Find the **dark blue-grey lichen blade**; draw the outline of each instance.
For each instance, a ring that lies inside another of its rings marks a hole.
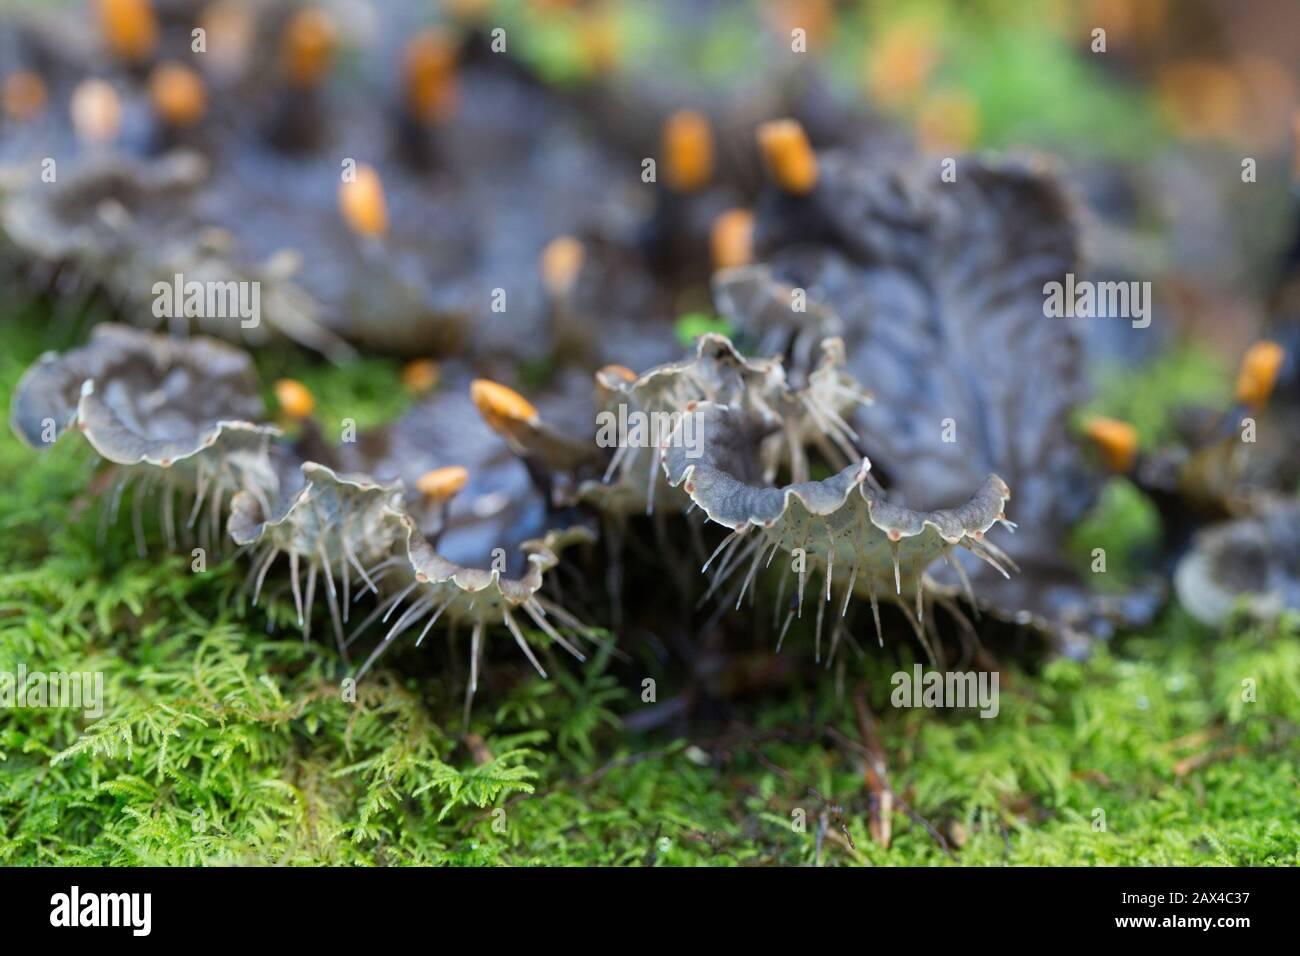
[[[1179,562],[1174,578],[1178,599],[1195,618],[1210,626],[1219,626],[1239,607],[1255,618],[1270,619],[1285,609],[1300,609],[1300,505],[1293,501],[1273,502],[1259,514],[1212,526],[1198,533],[1191,549]]]
[[[262,248],[250,242],[247,233],[225,227],[210,209],[231,204],[218,190],[210,159],[190,151],[176,151],[155,159],[112,154],[87,161],[56,183],[31,182],[0,203],[0,236],[37,274],[57,269],[75,274],[80,284],[100,291],[125,319],[140,325],[182,331],[195,327],[208,334],[252,344],[266,344],[280,335],[339,360],[354,353],[324,322],[321,306],[301,281],[302,258],[289,247]],[[186,287],[199,282],[204,302],[200,307]],[[170,292],[179,281],[181,298]]]
[[[784,373],[780,362],[769,359],[753,359],[745,357],[725,335],[710,333],[698,337],[692,356],[684,360],[657,366],[631,380],[620,383],[611,380],[611,385],[638,408],[646,411],[681,410],[689,401],[704,400],[725,404],[754,404],[770,399],[774,389],[784,384]]]
[[[746,411],[745,420],[760,423],[766,433],[760,438],[762,471],[770,481],[779,467],[787,463],[798,481],[807,475],[807,446],[825,451],[840,448],[838,457],[855,458],[852,430],[841,417],[869,397],[845,371],[842,343],[834,338],[823,343],[821,362],[798,390],[790,386],[780,359],[745,357],[727,337],[710,333],[698,338],[691,358],[658,366],[638,375],[620,374],[620,370],[606,369],[596,374],[604,424],[597,434],[597,444],[615,448],[603,481],[589,480],[580,484],[579,499],[600,511],[612,514],[643,513],[657,508],[669,512],[685,508],[689,501],[670,486],[661,488],[660,449],[646,442],[633,443],[602,436],[614,423],[639,416],[642,422],[677,422],[696,402],[705,401]]]
[[[172,255],[175,245],[198,246],[201,237],[185,207],[208,175],[208,164],[197,154],[181,152],[150,160],[114,154],[93,157],[52,183],[35,178],[17,183],[0,208],[0,232],[22,253],[48,263],[66,263],[87,270],[116,293],[132,280],[140,280],[141,289],[149,289],[158,271],[144,267],[146,260],[160,261]]]
[[[1069,417],[1086,393],[1081,346],[1070,320],[1045,316],[1045,285],[1080,269],[1073,203],[1054,177],[1033,162],[958,159],[955,182],[944,182],[937,165],[912,162],[865,163],[849,152],[820,155],[818,187],[803,201],[784,197],[760,204],[754,243],[766,270],[720,277],[721,301],[733,322],[763,339],[786,324],[785,338],[797,342],[805,321],[843,331],[849,370],[872,391],[876,401],[858,410],[851,422],[888,488],[916,509],[951,507],[987,474],[997,473],[1016,489],[1019,531],[1005,547],[1025,572],[1010,581],[974,564],[968,568],[982,603],[993,610],[1048,622],[1089,618],[1090,593],[1062,561],[1068,530],[1093,503],[1100,479],[1086,468],[1071,436]],[[822,312],[784,316],[775,307],[787,288],[805,289],[809,300],[834,314],[833,322]],[[954,587],[960,583],[955,569],[936,575]]]
[[[752,352],[763,355],[782,355],[786,357],[789,377],[794,381],[813,368],[818,346],[823,340],[843,336],[844,327],[839,315],[826,303],[808,300],[807,292],[776,278],[767,265],[755,264],[722,270],[714,275],[711,285],[714,301],[721,316],[740,332]]]
[[[784,387],[784,375],[779,361],[745,358],[726,336],[711,333],[699,337],[689,358],[656,366],[638,375],[625,376],[620,369],[604,369],[597,373],[598,392],[603,397],[601,414],[609,425],[637,416],[644,422],[677,420],[693,402],[705,400],[748,408],[769,423],[777,423],[778,415],[770,406]],[[604,437],[598,427],[596,443],[615,449],[602,480],[589,479],[579,485],[579,499],[604,514],[618,515],[678,512],[689,506],[688,498],[663,483],[659,457],[660,450],[646,442],[627,442],[625,436]]]
[[[1079,485],[1078,455],[1069,440],[1068,415],[1086,393],[1077,335],[1067,320],[1044,317],[1044,286],[1078,267],[1077,237],[1069,201],[1055,180],[1040,169],[1020,163],[959,160],[956,182],[942,183],[937,170],[910,165],[881,170],[861,166],[850,153],[823,156],[821,184],[812,200],[830,235],[809,243],[789,223],[758,220],[758,241],[775,278],[807,290],[810,300],[832,308],[843,324],[849,368],[878,399],[855,416],[868,447],[914,507],[932,507],[959,499],[974,477],[997,471],[1018,488],[1018,511],[1028,526],[1041,514],[1055,525],[1078,516],[1088,503],[1089,487]],[[956,429],[945,434],[945,419],[951,419]]]
[[[439,552],[454,561],[473,563],[499,545],[514,554],[520,542],[544,534],[550,501],[536,486],[530,468],[480,416],[470,395],[470,374],[455,362],[442,365],[442,383],[437,390],[420,400],[397,420],[361,434],[356,442],[337,445],[330,462],[340,470],[364,472],[381,481],[402,480],[406,490],[405,508],[418,520],[425,535],[436,535]],[[466,468],[466,483],[449,502],[431,499],[420,491],[420,480],[427,472],[451,466]]]
[[[346,660],[352,645],[381,614],[388,629],[356,674],[361,677],[395,639],[417,624],[424,625],[421,638],[441,619],[446,626],[466,622],[472,627],[475,659],[472,684],[476,682],[478,652],[486,627],[503,624],[536,664],[513,614],[522,613],[567,648],[573,648],[552,626],[550,616],[566,627],[585,628],[563,609],[539,595],[546,572],[555,566],[560,551],[574,543],[594,541],[592,533],[582,526],[554,529],[521,545],[526,567],[522,576],[508,577],[505,554],[484,553],[485,568],[463,565],[445,558],[424,536],[415,517],[405,509],[402,481],[379,482],[363,474],[342,474],[323,464],[307,461],[300,465],[300,481],[285,474],[272,504],[247,490],[235,494],[227,530],[234,541],[254,553],[249,579],[256,603],[271,567],[281,555],[287,555],[292,593],[300,629],[310,638],[317,585],[323,586],[337,645]],[[366,590],[376,595],[376,606],[369,617],[345,636],[353,594]]]
[[[596,537],[589,529],[580,526],[552,529],[541,538],[525,541],[519,546],[526,559],[526,571],[518,577],[510,577],[503,571],[504,555],[500,556],[500,563],[486,568],[464,565],[445,558],[422,536],[410,515],[391,508],[386,515],[392,532],[403,544],[408,567],[407,576],[419,584],[436,605],[447,604],[447,613],[451,621],[465,620],[491,622],[509,610],[521,607],[540,591],[545,573],[555,567],[563,550],[578,543],[593,543]],[[491,563],[493,555],[484,555],[484,563]]]

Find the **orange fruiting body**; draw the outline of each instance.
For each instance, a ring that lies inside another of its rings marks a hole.
[[[278,403],[283,412],[291,419],[300,420],[307,418],[313,411],[315,407],[315,400],[310,390],[299,381],[291,379],[280,379],[274,383],[274,392]]]
[[[457,51],[450,37],[441,30],[432,29],[421,32],[409,41],[405,49],[402,67],[404,87],[408,108],[412,116],[423,122],[436,122],[448,118],[454,110],[457,96],[456,71]]]
[[[12,119],[20,121],[31,120],[45,108],[48,97],[46,85],[39,75],[29,71],[18,71],[5,78],[3,86],[3,103],[4,113]]]
[[[618,364],[610,364],[602,367],[597,373],[603,376],[608,376],[620,378],[627,382],[635,381],[637,377],[635,373],[628,367]]]
[[[610,364],[598,369],[594,375],[597,394],[606,397],[619,388],[621,383],[630,383],[635,381],[637,377],[633,371],[625,366],[616,364]]]
[[[1263,406],[1271,395],[1280,369],[1285,357],[1285,350],[1275,342],[1261,340],[1250,347],[1243,358],[1237,379],[1235,393],[1237,401],[1255,408]]]
[[[476,379],[471,384],[471,398],[485,420],[495,431],[508,431],[510,423],[521,422],[534,422],[537,418],[537,409],[521,395],[508,387],[487,379]]]
[[[332,65],[336,44],[336,31],[332,19],[322,9],[308,8],[296,13],[286,25],[281,43],[281,60],[285,73],[292,84],[301,87],[312,87],[318,85]]]
[[[449,499],[463,489],[468,479],[468,472],[463,466],[448,466],[429,471],[420,476],[416,482],[417,490],[427,497],[439,500]]]
[[[96,12],[105,41],[113,54],[127,61],[138,63],[148,58],[157,47],[159,34],[157,21],[150,0],[96,0]]]
[[[163,121],[169,125],[179,127],[192,126],[202,118],[207,108],[206,92],[203,81],[196,71],[186,66],[175,63],[163,63],[153,70],[149,82],[150,95],[154,108]]]
[[[1116,419],[1098,416],[1089,420],[1085,426],[1085,433],[1097,446],[1108,468],[1115,473],[1126,473],[1130,471],[1136,459],[1138,444],[1136,429],[1130,424]]]
[[[401,372],[401,380],[404,387],[409,391],[415,393],[421,393],[429,391],[439,382],[440,370],[437,362],[430,359],[417,359],[406,363]]]
[[[585,256],[585,251],[581,242],[572,236],[560,236],[553,239],[544,247],[540,259],[540,266],[543,283],[548,291],[553,295],[562,295],[571,289],[581,269]]]
[[[693,192],[705,186],[713,175],[714,153],[712,131],[708,120],[703,114],[693,110],[681,110],[672,114],[665,122],[662,134],[662,145],[666,167],[665,174],[668,187],[680,192]]]
[[[757,138],[768,173],[781,189],[789,193],[801,196],[812,191],[818,180],[818,169],[816,157],[801,125],[791,118],[763,123],[758,127]]]
[[[747,265],[753,261],[753,246],[754,216],[748,209],[737,208],[724,211],[715,219],[711,232],[710,242],[713,267],[717,270]]]
[[[352,179],[342,183],[339,192],[339,206],[342,217],[351,229],[357,234],[368,237],[381,237],[387,232],[388,224],[387,206],[381,178],[374,168],[366,164],[358,164]]]

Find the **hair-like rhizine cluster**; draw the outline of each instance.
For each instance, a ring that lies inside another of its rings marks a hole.
[[[271,478],[267,448],[279,429],[256,421],[263,416],[252,364],[245,352],[209,339],[176,339],[154,336],[124,326],[98,325],[88,345],[61,356],[45,355],[26,373],[15,391],[10,420],[17,435],[36,448],[50,445],[68,430],[77,430],[115,472],[106,519],[114,520],[127,485],[134,483],[132,522],[138,552],[145,553],[141,508],[154,491],[162,496],[162,524],[170,547],[176,547],[179,517],[188,514],[179,528],[182,534],[197,530],[200,542],[209,548],[218,544],[224,503],[241,488],[262,489]],[[206,505],[208,517],[199,521]]]
[[[917,638],[933,653],[922,631],[927,568],[960,546],[1006,575],[1011,559],[984,535],[996,522],[1011,530],[1003,508],[1011,494],[1000,478],[991,474],[966,503],[954,509],[917,512],[890,501],[870,477],[870,463],[865,457],[826,479],[775,486],[759,477],[755,438],[770,426],[740,408],[701,401],[690,412],[699,418],[705,439],[701,456],[693,458],[679,445],[669,445],[662,462],[670,485],[682,488],[708,519],[731,530],[703,567],[715,567],[711,594],[749,562],[738,587],[736,606],[740,605],[760,566],[769,566],[779,550],[795,559],[785,563],[777,604],[779,614],[789,574],[797,576],[797,596],[781,627],[781,641],[794,617],[802,617],[807,580],[822,577],[816,632],[818,658],[825,607],[835,595],[837,566],[849,577],[841,586],[840,618],[844,618],[854,595],[869,597],[878,637],[882,641],[877,597],[884,593],[905,608],[904,587],[914,595]],[[832,657],[842,630],[837,622],[832,633]]]
[[[363,674],[398,637],[419,625],[418,645],[438,622],[471,629],[471,665],[466,707],[477,686],[484,635],[489,627],[505,628],[540,674],[546,674],[519,626],[524,620],[579,659],[582,652],[560,629],[590,637],[589,629],[540,590],[566,546],[595,539],[583,526],[553,527],[540,538],[521,543],[527,567],[520,577],[450,561],[435,549],[441,522],[420,521],[408,506],[406,487],[296,457],[274,427],[262,424],[251,360],[236,348],[202,338],[178,340],[117,326],[100,326],[89,345],[60,357],[47,355],[22,379],[13,404],[15,431],[34,445],[73,429],[120,472],[110,515],[128,481],[136,480],[133,525],[142,548],[140,508],[160,488],[168,545],[175,547],[173,494],[178,490],[192,498],[190,525],[206,501],[214,525],[229,505],[228,534],[252,558],[247,583],[257,604],[273,566],[284,556],[299,627],[309,639],[318,589],[324,594],[337,647],[345,660],[361,635],[379,618],[388,629],[356,673]],[[821,360],[798,389],[789,386],[780,360],[746,358],[723,336],[705,335],[691,358],[642,373],[606,368],[595,376],[604,412],[671,413],[672,428],[652,445],[603,448],[591,436],[573,437],[547,425],[527,398],[493,381],[475,380],[469,392],[483,419],[524,459],[558,507],[591,507],[604,516],[607,530],[633,514],[653,511],[658,488],[662,514],[699,511],[731,532],[703,568],[715,568],[709,596],[748,561],[736,605],[778,550],[797,558],[798,599],[782,627],[782,639],[793,616],[801,616],[808,577],[822,576],[826,601],[840,588],[842,618],[853,594],[869,596],[878,627],[877,595],[913,590],[920,623],[927,566],[961,546],[1003,571],[1008,558],[983,535],[1005,516],[1006,486],[992,475],[964,507],[919,513],[890,502],[872,479],[845,415],[870,397],[843,368],[843,345],[834,338],[823,343]],[[466,484],[466,470],[450,466],[427,473],[415,484],[423,500],[445,503]],[[285,413],[302,419],[311,413],[312,397],[297,383],[280,382],[276,391]],[[847,462],[837,475],[819,481],[808,478],[809,448]],[[345,634],[353,601],[369,593],[378,603],[361,624]],[[689,428],[698,429],[693,444],[676,441]]]
[[[603,411],[617,417],[621,406],[627,414],[670,415],[675,422],[701,401],[746,408],[758,420],[781,425],[762,439],[760,453],[764,477],[770,481],[783,464],[799,479],[807,476],[807,447],[812,445],[835,460],[835,449],[848,458],[856,457],[854,432],[843,418],[851,409],[871,398],[843,369],[843,344],[831,338],[823,343],[824,355],[817,369],[801,389],[789,386],[780,360],[745,358],[725,336],[707,333],[698,340],[693,358],[653,368],[638,376],[621,367],[603,368],[596,376]],[[664,448],[622,444],[611,454],[601,480],[581,483],[578,497],[606,513],[653,513],[657,507],[673,512],[688,509],[690,502],[665,485],[661,471]]]
[[[682,560],[675,557],[664,524],[666,517],[694,509],[691,499],[666,480],[663,468],[666,446],[654,442],[670,440],[699,402],[714,401],[736,406],[773,427],[753,441],[764,479],[771,481],[783,467],[799,479],[808,477],[808,448],[816,448],[831,461],[856,459],[855,434],[844,418],[857,405],[870,401],[869,395],[845,372],[842,342],[826,339],[820,363],[799,389],[789,386],[780,360],[747,358],[724,336],[708,333],[698,339],[692,357],[653,368],[639,375],[624,366],[606,366],[596,373],[597,416],[594,434],[572,437],[548,425],[527,401],[517,394],[499,395],[500,386],[479,385],[478,404],[488,422],[508,439],[513,449],[563,486],[561,503],[591,508],[601,517],[608,555],[606,575],[616,629],[621,622],[622,554],[629,519],[638,515],[652,515],[660,548],[671,571]],[[643,438],[617,434],[617,428],[636,418]]]
[[[781,627],[781,641],[794,618],[802,616],[807,580],[820,575],[827,603],[839,587],[843,619],[854,594],[869,598],[879,636],[879,594],[904,605],[904,587],[913,599],[916,635],[926,648],[924,597],[927,591],[966,622],[942,589],[931,587],[925,569],[961,547],[1006,575],[1015,562],[984,535],[995,523],[1014,530],[1003,509],[1011,494],[1000,478],[991,474],[963,506],[919,513],[891,501],[870,475],[870,463],[857,451],[857,437],[845,417],[871,399],[844,368],[843,342],[832,337],[820,343],[822,355],[798,389],[789,385],[780,359],[747,359],[722,335],[701,336],[693,357],[636,374],[622,367],[602,369],[596,376],[603,412],[611,416],[621,405],[625,414],[671,413],[671,430],[655,445],[622,442],[609,454],[603,477],[573,481],[576,499],[601,511],[612,544],[618,544],[623,522],[631,514],[699,511],[731,531],[701,569],[714,575],[705,597],[712,596],[748,561],[736,598],[738,608],[760,568],[769,566],[779,550],[797,559],[787,565],[777,600],[779,613],[789,571],[797,567],[798,597]],[[549,428],[520,396],[487,415],[520,452],[554,468],[592,466],[591,458],[557,453],[581,444]],[[837,475],[818,481],[810,480],[809,448],[842,467]],[[617,555],[611,557],[611,589],[617,606]],[[959,564],[950,560],[972,601],[970,586]],[[824,607],[818,606],[818,657]],[[832,639],[832,654],[842,632],[837,623]],[[780,474],[790,475],[789,483],[777,484]]]
[[[380,616],[390,628],[356,673],[359,678],[401,634],[422,623],[417,645],[438,621],[470,627],[472,652],[466,714],[477,686],[484,635],[489,627],[504,626],[539,673],[546,674],[520,628],[520,616],[532,622],[542,634],[580,659],[583,655],[561,629],[590,637],[590,629],[564,608],[541,594],[546,576],[567,546],[593,540],[585,527],[551,528],[542,538],[522,542],[527,571],[518,578],[507,576],[504,565],[486,569],[464,566],[442,556],[407,506],[407,491],[401,481],[379,482],[363,474],[341,474],[321,463],[296,459],[290,446],[275,442],[280,429],[255,421],[262,416],[251,359],[237,348],[205,338],[175,339],[119,326],[101,325],[88,345],[61,356],[45,355],[21,380],[12,405],[14,432],[34,447],[47,446],[68,432],[78,433],[118,474],[104,513],[112,521],[127,483],[134,483],[132,523],[141,555],[145,554],[142,508],[161,497],[161,522],[169,547],[176,548],[176,498],[189,508],[188,531],[206,506],[209,517],[200,527],[202,541],[219,541],[220,520],[229,512],[226,529],[232,541],[252,558],[246,584],[257,604],[273,565],[284,555],[298,623],[306,640],[310,637],[318,587],[325,595],[337,647],[346,661],[352,646]],[[443,507],[466,483],[465,470],[452,465],[423,475],[414,492]],[[361,624],[345,635],[352,604],[368,593],[378,604]],[[287,407],[309,400],[285,387],[281,401]]]
[[[465,701],[466,720],[477,688],[484,636],[487,626],[502,623],[542,678],[548,676],[521,631],[517,617],[521,613],[549,638],[581,662],[586,656],[556,628],[551,619],[580,636],[591,636],[590,629],[558,603],[540,594],[545,573],[556,566],[561,552],[570,545],[595,540],[587,528],[575,527],[551,531],[544,538],[525,541],[521,546],[527,558],[527,572],[519,578],[506,578],[498,569],[466,568],[440,556],[421,533],[410,515],[389,509],[384,519],[399,528],[405,551],[405,564],[400,564],[401,576],[410,581],[372,613],[384,613],[384,620],[401,608],[408,595],[412,600],[357,673],[360,677],[403,630],[424,622],[416,646],[442,617],[453,627],[466,622],[471,628],[470,672]]]
[[[268,496],[254,489],[238,491],[232,501],[228,531],[234,543],[253,550],[253,600],[256,605],[269,568],[282,553],[288,556],[295,607],[305,640],[309,637],[318,575],[323,574],[328,604],[338,649],[346,658],[348,645],[342,630],[348,619],[353,573],[374,595],[379,593],[375,578],[390,566],[387,562],[396,540],[385,524],[384,513],[388,508],[401,508],[403,493],[400,483],[381,484],[363,476],[344,476],[314,461],[301,464],[301,484],[295,491],[283,484],[276,491],[283,501],[270,506]],[[301,584],[300,565],[307,567],[305,597]]]

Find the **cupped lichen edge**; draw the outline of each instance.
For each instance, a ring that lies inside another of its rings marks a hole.
[[[97,325],[87,344],[64,353],[46,352],[24,373],[14,391],[10,414],[11,428],[30,447],[46,447],[68,430],[79,429],[101,455],[121,464],[151,463],[166,467],[165,461],[189,457],[216,443],[223,431],[234,430],[270,435],[278,434],[278,429],[255,423],[262,413],[252,361],[245,352],[205,336],[181,340],[116,324]],[[215,397],[224,412],[210,420],[194,415],[192,437],[184,440],[150,438],[125,425],[120,414],[98,395],[95,382],[120,381],[127,387],[138,384],[140,367],[156,374],[163,370],[184,369],[201,379],[209,402]],[[46,435],[51,422],[54,426],[54,435]]]
[[[929,526],[949,544],[956,544],[968,535],[979,538],[996,522],[1005,520],[1004,503],[1010,499],[1010,490],[997,475],[989,475],[966,503],[955,508],[921,512],[888,501],[867,479],[872,464],[865,457],[828,478],[776,487],[756,486],[737,478],[707,453],[692,460],[683,446],[671,445],[663,451],[662,463],[669,485],[682,488],[709,519],[736,531],[746,525],[771,529],[787,514],[794,499],[811,515],[828,516],[840,511],[856,488],[864,500],[871,523],[893,540],[921,535]],[[691,413],[719,417],[725,416],[731,409],[701,401]],[[716,449],[715,442],[705,441],[705,448]],[[754,502],[752,507],[744,507],[744,501]]]
[[[588,529],[580,526],[551,530],[543,538],[524,541],[520,546],[528,563],[528,570],[520,578],[508,578],[497,568],[485,569],[464,566],[443,558],[422,534],[414,518],[403,510],[387,508],[384,514],[385,519],[399,526],[412,574],[417,582],[436,586],[450,583],[458,590],[467,594],[479,594],[487,590],[513,606],[522,605],[541,589],[545,572],[559,563],[559,553],[572,544],[595,542],[595,535]]]
[[[73,422],[97,454],[109,461],[124,465],[148,464],[164,468],[169,468],[214,447],[228,435],[237,442],[245,436],[254,440],[269,439],[282,433],[278,427],[244,420],[219,420],[200,427],[192,441],[146,439],[124,424],[108,403],[97,398],[93,379],[84,381]]]
[[[390,503],[400,500],[402,486],[400,482],[380,483],[365,475],[355,474],[341,474],[321,463],[306,460],[300,467],[305,480],[304,485],[272,515],[263,509],[267,506],[247,489],[237,492],[232,501],[227,530],[234,542],[241,546],[257,543],[267,533],[293,524],[302,509],[320,497],[320,488],[333,488],[355,493],[359,497],[375,497],[384,508]],[[261,519],[255,518],[253,509],[258,509]]]

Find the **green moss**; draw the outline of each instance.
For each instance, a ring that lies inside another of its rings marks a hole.
[[[1098,414],[1130,422],[1138,432],[1139,446],[1149,450],[1177,440],[1173,419],[1179,408],[1198,405],[1210,408],[1225,407],[1231,396],[1231,379],[1220,357],[1193,346],[1181,346],[1164,353],[1137,369],[1117,367],[1100,373],[1093,398],[1075,413],[1074,426],[1079,432],[1087,419]],[[1133,582],[1146,569],[1143,565],[1160,538],[1161,521],[1155,505],[1127,478],[1115,477],[1107,482],[1091,512],[1072,530],[1069,551],[1078,568],[1101,590],[1115,590]],[[1106,574],[1091,574],[1095,548],[1105,549]]]
[[[1116,49],[1110,59],[1090,53],[1090,30],[1053,24],[1038,5],[1018,3],[969,3],[962,0],[913,0],[902,4],[863,5],[839,12],[827,51],[837,86],[847,95],[860,94],[872,62],[889,31],[903,25],[915,26],[934,57],[934,69],[914,100],[893,109],[905,123],[915,123],[927,97],[957,95],[973,107],[975,148],[1018,149],[1029,145],[1063,149],[1073,157],[1144,158],[1168,136],[1148,93],[1126,83],[1110,68],[1125,53]]]
[[[265,405],[274,415],[278,406],[273,391],[274,382],[282,377],[300,380],[316,398],[316,417],[323,423],[340,423],[350,417],[358,429],[373,427],[397,417],[410,403],[410,394],[400,385],[401,363],[394,359],[364,358],[339,366],[322,361],[310,362],[286,350],[263,350],[256,354],[258,370],[262,381]]]
[[[715,333],[730,336],[734,334],[729,323],[725,319],[700,312],[694,312],[681,315],[674,324],[674,333],[681,344],[686,348],[690,348],[700,336],[710,333]]]
[[[1136,577],[1146,570],[1141,559],[1159,540],[1161,524],[1157,509],[1147,497],[1126,478],[1115,477],[1105,484],[1097,502],[1087,516],[1071,530],[1069,545],[1070,553],[1080,571],[1101,589],[1116,590],[1133,583]],[[1105,551],[1105,574],[1093,574],[1094,551],[1099,548]]]
[[[1174,439],[1172,413],[1181,406],[1200,405],[1212,408],[1225,407],[1231,399],[1233,380],[1230,371],[1220,356],[1198,347],[1183,345],[1165,352],[1138,368],[1116,367],[1099,374],[1095,397],[1077,411],[1076,426],[1095,414],[1116,418],[1133,424],[1138,433],[1140,446],[1149,449]]]
[[[967,19],[965,27],[976,32],[977,42],[969,42],[971,34],[954,27],[958,40],[953,43],[951,64],[939,70],[942,79],[973,99],[979,109],[981,146],[1005,149],[1029,142],[1045,145],[1068,144],[1070,155],[1142,158],[1166,135],[1147,97],[1108,79],[1100,66],[1088,62],[1088,53],[1036,25],[1020,25],[986,21],[980,27]]]
[[[958,0],[912,0],[906,4],[840,5],[829,29],[819,31],[817,23],[791,10],[781,17],[761,4],[724,4],[690,12],[689,21],[677,22],[646,4],[616,4],[605,13],[604,27],[615,40],[617,69],[633,76],[652,73],[668,63],[682,81],[708,86],[737,85],[752,72],[756,56],[765,60],[774,71],[796,73],[808,55],[822,58],[828,66],[826,78],[842,100],[850,103],[862,96],[866,71],[882,34],[900,21],[928,23],[938,62],[926,92],[959,93],[970,100],[978,116],[976,146],[992,148],[1068,145],[1070,154],[1141,158],[1168,135],[1148,95],[1116,78],[1106,58],[1090,53],[1091,31],[1052,25],[1036,6],[1020,4],[972,4]],[[522,0],[496,0],[492,15],[506,27],[510,48],[550,83],[567,86],[592,79],[594,68],[583,30],[592,24],[591,16],[544,10]],[[794,39],[778,32],[799,26],[807,30],[807,53],[793,51]],[[914,109],[908,108],[901,119],[914,121]]]

